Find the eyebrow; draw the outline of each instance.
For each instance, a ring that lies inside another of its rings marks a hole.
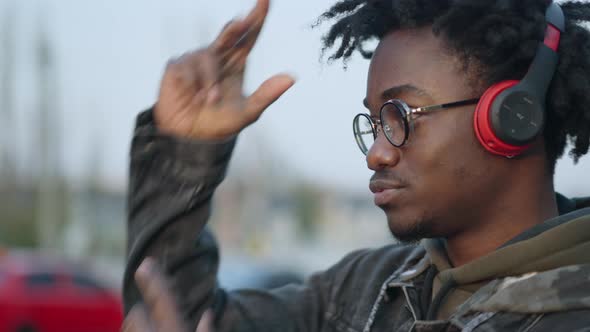
[[[432,96],[422,89],[410,84],[403,84],[405,85],[396,86],[389,88],[385,90],[381,93],[381,100],[387,100],[394,99],[400,95],[409,93],[419,96],[427,97],[433,100]],[[363,104],[368,110],[369,107],[367,98],[363,98]]]

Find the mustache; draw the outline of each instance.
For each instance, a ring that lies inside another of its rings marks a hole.
[[[404,178],[393,172],[387,171],[378,171],[380,172],[376,172],[370,177],[370,182],[377,182],[394,183],[400,186],[407,186],[407,183]]]

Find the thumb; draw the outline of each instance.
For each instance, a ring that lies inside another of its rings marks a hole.
[[[280,74],[272,77],[263,82],[260,86],[251,96],[247,98],[244,113],[244,121],[249,124],[257,120],[264,111],[267,108],[279,98],[290,88],[294,85],[295,79],[291,76],[287,74]]]

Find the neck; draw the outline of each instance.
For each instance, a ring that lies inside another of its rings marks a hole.
[[[498,196],[503,198],[497,200],[487,208],[476,223],[472,220],[465,220],[466,224],[472,224],[473,226],[446,239],[446,248],[448,256],[452,263],[456,267],[466,264],[492,252],[517,235],[532,227],[558,215],[556,200],[552,181],[528,181],[531,183],[519,183],[511,182],[510,191]]]

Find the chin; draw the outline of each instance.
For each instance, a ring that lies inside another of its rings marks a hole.
[[[399,241],[403,243],[415,243],[425,238],[430,238],[437,237],[432,228],[432,220],[425,218],[421,214],[413,215],[405,215],[399,211],[395,213],[390,213],[386,212],[388,224],[391,234]]]

